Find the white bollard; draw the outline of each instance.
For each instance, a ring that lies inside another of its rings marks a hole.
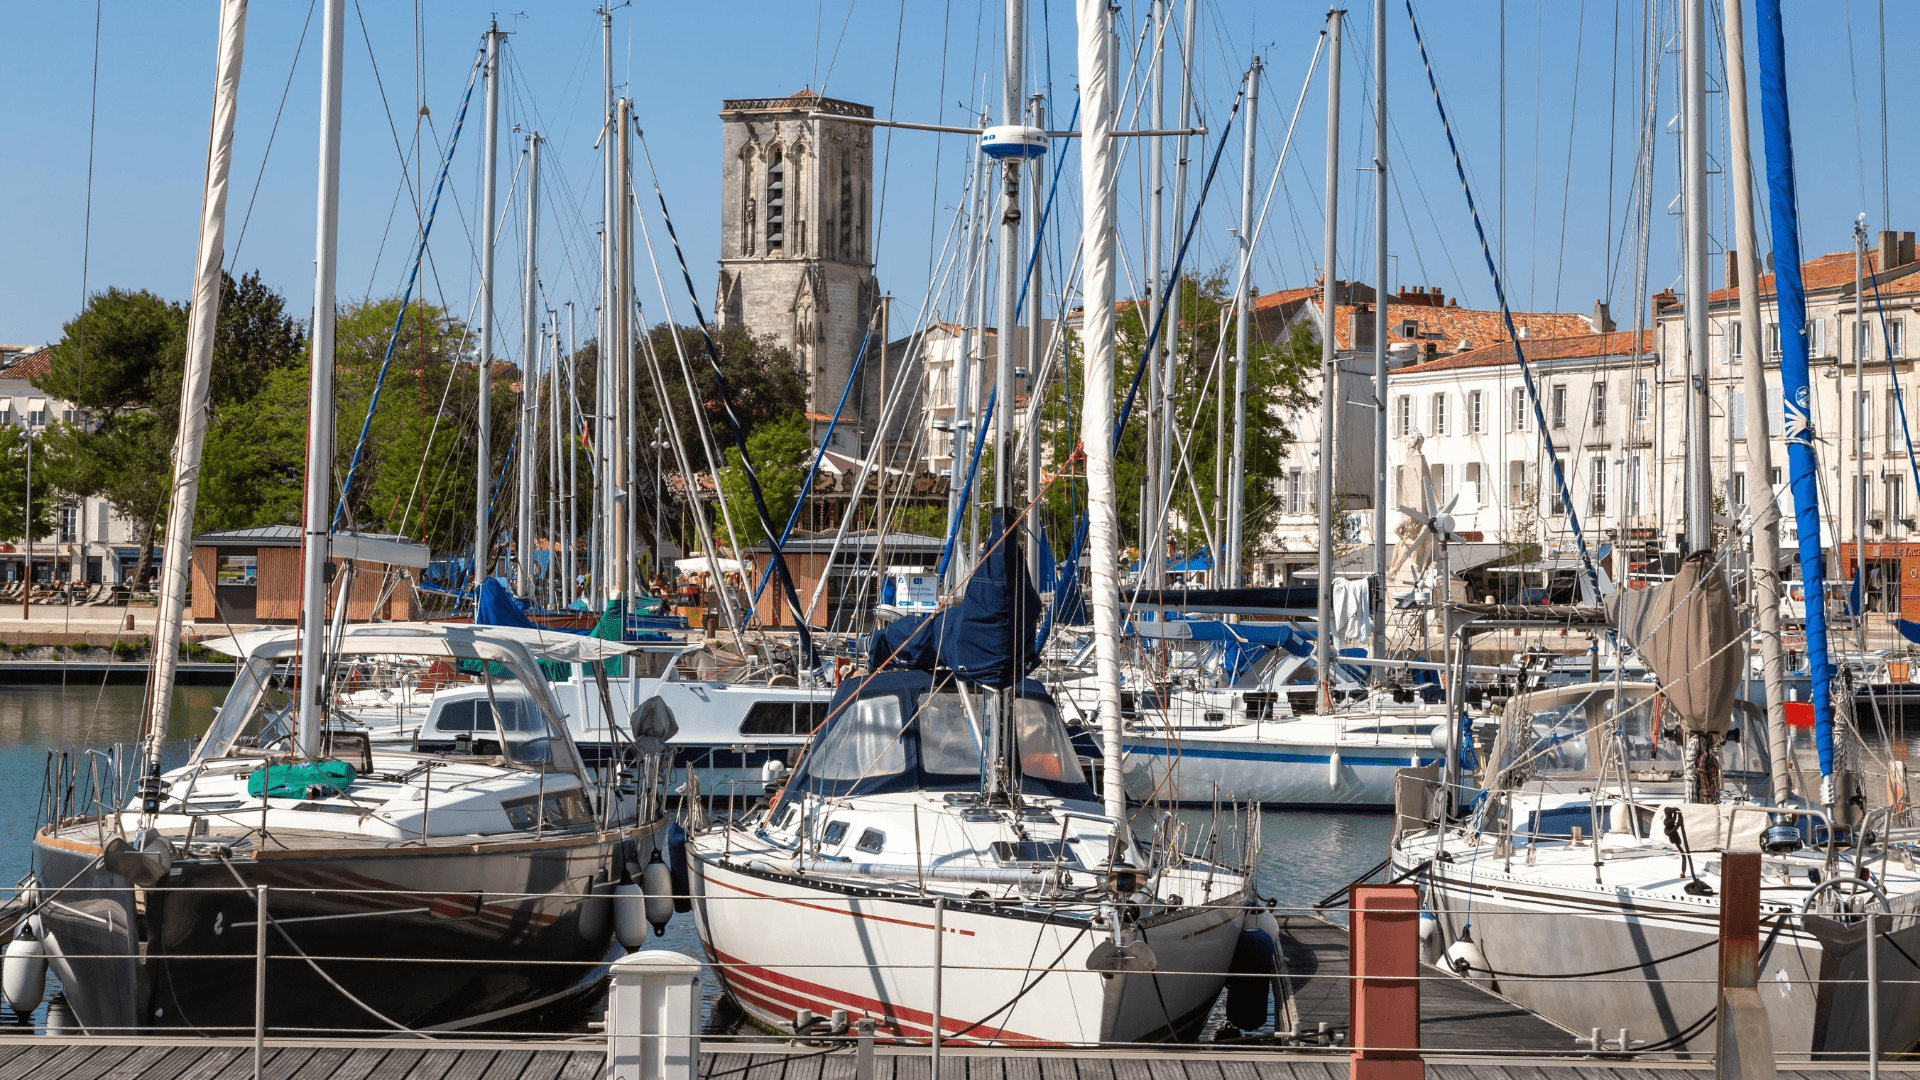
[[[608,1080],[694,1080],[698,1069],[701,963],[685,955],[663,950],[639,951],[613,962],[605,1028],[608,1040]]]

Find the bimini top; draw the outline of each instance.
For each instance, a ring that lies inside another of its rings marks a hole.
[[[996,698],[951,679],[920,671],[890,671],[843,681],[833,697],[825,723],[816,732],[785,791],[782,804],[802,794],[833,797],[907,791],[978,791],[981,787],[989,712]],[[1025,794],[1096,800],[1051,698],[1037,682],[1027,680],[1014,689],[1011,716],[1020,791]]]
[[[433,655],[467,659],[508,660],[521,648],[536,659],[570,663],[593,663],[640,650],[641,644],[602,640],[558,631],[456,623],[393,622],[385,623],[349,624],[344,627],[339,652],[353,654]],[[250,631],[205,643],[206,647],[240,659],[288,657],[298,652],[298,628],[278,628]]]

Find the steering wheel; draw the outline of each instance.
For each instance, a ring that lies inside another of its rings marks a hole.
[[[1861,919],[1867,912],[1865,906],[1855,910],[1851,905],[1864,896],[1878,907],[1874,914],[1890,914],[1889,898],[1881,887],[1866,878],[1848,876],[1831,878],[1816,884],[1803,901],[1802,914],[1817,913],[1830,916],[1846,925],[1851,925]],[[1824,906],[1816,912],[1815,906],[1822,896],[1832,892],[1831,907]]]

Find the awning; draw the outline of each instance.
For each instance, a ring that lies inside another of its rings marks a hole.
[[[36,397],[30,399],[27,405],[28,412],[45,412],[47,408],[47,399],[43,397]]]
[[[740,561],[723,558],[712,558],[705,556],[694,557],[676,560],[674,564],[677,570],[683,573],[713,573],[717,572],[730,573],[745,573],[745,568]]]

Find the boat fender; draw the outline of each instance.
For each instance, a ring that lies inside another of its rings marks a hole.
[[[1262,929],[1248,928],[1241,932],[1232,957],[1226,991],[1226,1022],[1243,1031],[1257,1031],[1266,1028],[1276,951],[1275,940]]]
[[[1328,783],[1330,789],[1338,789],[1341,771],[1341,758],[1339,752],[1336,748],[1329,756]]]
[[[49,1036],[71,1036],[84,1034],[64,994],[55,994],[48,1005],[45,1022],[45,1034]]]
[[[1278,922],[1270,909],[1264,907],[1254,908],[1252,913],[1251,928],[1265,932],[1277,944],[1280,939],[1280,930]]]
[[[4,960],[0,962],[0,980],[4,985],[4,998],[17,1016],[27,1017],[37,1010],[45,995],[47,961],[45,947],[30,919],[20,924],[13,939],[5,949]]]
[[[1418,925],[1418,933],[1420,941],[1424,945],[1429,944],[1439,932],[1439,922],[1436,915],[1430,911],[1423,910],[1420,914]]]
[[[672,822],[668,828],[667,862],[671,877],[674,910],[678,913],[691,913],[693,909],[686,846],[686,833],[677,822]]]
[[[1475,980],[1484,980],[1490,976],[1491,972],[1483,953],[1471,938],[1464,935],[1449,946],[1443,956],[1443,966],[1460,977]]]
[[[657,848],[642,872],[641,884],[645,899],[644,906],[646,922],[652,926],[655,936],[663,936],[675,910],[674,887],[671,871]]]
[[[647,934],[645,914],[646,901],[641,885],[626,879],[614,887],[612,900],[615,917],[615,936],[622,946],[630,950],[639,948],[644,942]]]

